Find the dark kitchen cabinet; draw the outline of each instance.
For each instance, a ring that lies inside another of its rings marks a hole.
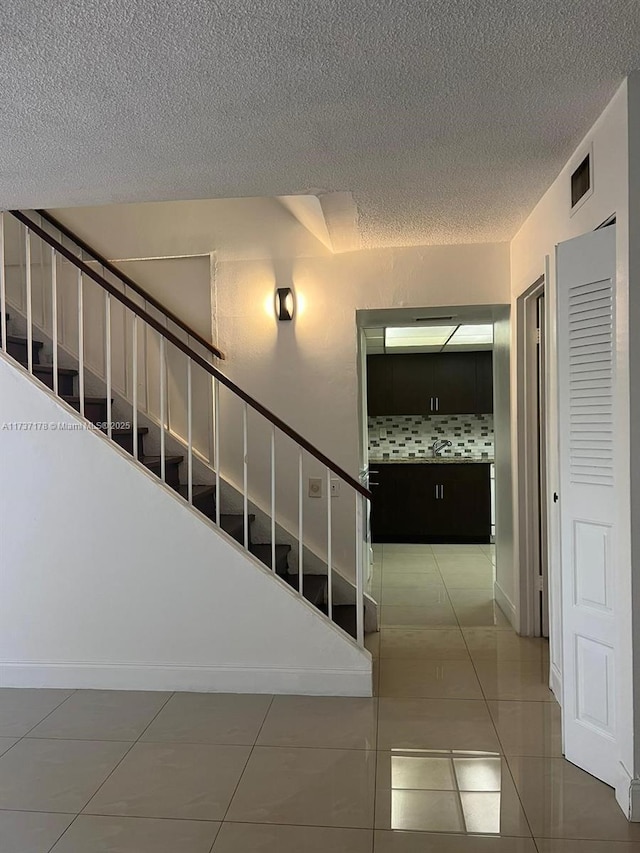
[[[478,414],[493,412],[492,352],[464,352],[456,353],[382,355],[370,355],[367,360],[367,370],[368,414],[372,416],[383,415]]]
[[[489,463],[382,463],[375,466],[376,474],[371,476],[373,494],[371,520],[372,538],[374,542],[489,543],[491,528],[490,473]]]
[[[476,352],[476,412],[480,414],[493,413],[493,355],[491,351]]]

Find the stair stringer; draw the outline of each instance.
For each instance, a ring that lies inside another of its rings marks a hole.
[[[334,563],[333,601],[337,604],[353,604],[356,599],[356,586],[341,566]],[[235,483],[225,472],[221,471],[221,492],[223,512],[243,513],[243,499],[240,485]],[[249,512],[255,515],[253,529],[259,541],[270,542],[271,530],[270,514],[265,504],[252,494],[249,501]],[[139,411],[137,424],[150,428],[145,444],[149,454],[158,455],[160,451],[159,431],[161,421],[150,411]],[[276,540],[291,547],[289,562],[292,573],[297,573],[299,542],[297,534],[281,519],[276,522]],[[318,555],[320,548],[307,542],[303,546],[304,573],[327,575],[327,562]],[[113,421],[132,421],[131,401],[120,388],[112,387],[113,402]],[[86,394],[94,396],[106,395],[106,384],[104,378],[92,364],[85,364],[85,380]],[[194,480],[200,483],[215,484],[215,471],[203,456],[194,450],[193,464]],[[366,592],[364,596],[365,632],[375,632],[379,630],[379,613],[378,602]],[[166,452],[172,454],[185,454],[187,450],[187,441],[181,434],[169,429],[166,433]],[[9,300],[12,310],[13,333],[26,335],[26,321],[22,307],[17,302]],[[77,354],[63,344],[58,342],[60,367],[77,368]],[[33,325],[39,339],[44,342],[45,352],[49,355],[52,347],[51,332],[33,319]]]
[[[98,432],[82,428],[84,420],[8,358],[0,354],[0,395],[3,423],[62,424],[67,428],[3,429],[0,425],[0,451],[4,484],[0,499],[3,571],[0,575],[0,664],[3,686],[284,693],[369,696],[372,691],[371,656],[242,548]]]

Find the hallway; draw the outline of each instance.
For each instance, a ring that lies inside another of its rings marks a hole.
[[[285,696],[0,689],[0,852],[5,853],[247,853],[424,853],[640,853],[640,825],[627,823],[610,789],[561,759],[559,709],[547,687],[547,647],[545,641],[517,638],[491,600],[492,550],[489,546],[415,546],[377,545],[373,583],[382,601],[382,631],[367,638],[375,659],[376,697],[369,699]]]

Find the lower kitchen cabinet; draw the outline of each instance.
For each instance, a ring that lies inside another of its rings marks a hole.
[[[382,463],[371,466],[372,496],[371,525],[373,542],[438,543],[485,543],[490,541],[491,525],[490,463]]]

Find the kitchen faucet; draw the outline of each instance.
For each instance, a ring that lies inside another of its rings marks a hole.
[[[437,439],[431,447],[432,452],[434,457],[441,455],[442,450],[446,447],[452,447],[452,442],[447,439]]]

